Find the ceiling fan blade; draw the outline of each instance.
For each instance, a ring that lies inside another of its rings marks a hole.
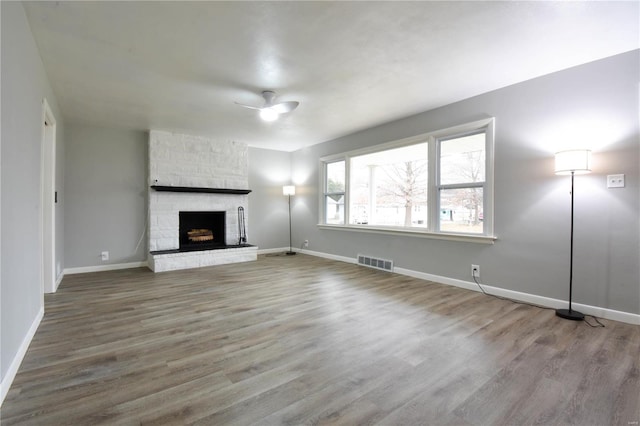
[[[262,110],[264,108],[262,107],[257,107],[244,104],[239,103],[237,102],[233,102],[236,104],[243,107],[250,109],[258,110]]]
[[[281,114],[290,112],[297,108],[299,104],[299,102],[295,101],[287,101],[289,102],[284,102],[280,103],[270,106],[270,108],[277,112]]]

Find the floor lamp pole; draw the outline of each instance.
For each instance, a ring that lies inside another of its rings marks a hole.
[[[572,293],[573,271],[573,257],[574,235],[574,180],[575,172],[571,172],[571,212],[570,235],[570,267],[569,276],[570,280],[569,299],[569,312],[572,312]]]
[[[288,195],[288,201],[289,207],[288,205],[289,213],[289,236],[290,248],[288,252],[286,252],[286,255],[294,255],[297,253],[292,250],[292,227],[291,222],[292,224],[291,217],[291,195]]]
[[[574,178],[575,172],[571,170],[571,214],[570,237],[570,262],[569,279],[570,283],[569,296],[569,309],[556,309],[556,315],[563,318],[577,321],[584,320],[584,314],[577,311],[572,310],[572,293],[573,271],[573,256],[574,234]]]

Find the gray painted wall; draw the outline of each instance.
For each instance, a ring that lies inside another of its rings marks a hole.
[[[43,305],[43,295],[41,285],[41,249],[39,241],[41,200],[40,195],[41,141],[42,100],[46,98],[57,121],[56,188],[62,197],[62,173],[64,166],[64,121],[49,83],[21,3],[15,2],[1,2],[1,106],[1,188],[0,192],[1,218],[1,257],[0,372],[3,380],[23,341]],[[57,263],[63,265],[62,222],[64,215],[64,196],[56,206]]]
[[[289,241],[288,198],[282,195],[282,186],[290,184],[291,160],[291,153],[249,147],[249,187],[252,191],[249,196],[248,221],[248,242],[263,249],[288,247]],[[296,202],[294,197],[292,203]]]
[[[146,261],[148,238],[145,232],[147,201],[147,168],[148,134],[142,131],[124,130],[69,124],[66,131],[67,139],[65,178],[66,195],[65,216],[65,250],[66,268],[81,267]],[[102,251],[109,251],[109,261],[102,261],[100,255]],[[136,245],[142,236],[141,244]]]
[[[525,82],[292,153],[293,180],[301,191],[296,198],[294,234],[295,241],[310,240],[310,250],[354,258],[359,253],[393,259],[395,266],[470,282],[470,267],[472,263],[480,265],[482,282],[492,286],[564,300],[568,299],[570,177],[554,175],[554,152],[574,146],[585,146],[593,149],[593,173],[576,178],[575,203],[575,225],[574,302],[640,314],[639,144],[639,51],[634,51]],[[318,170],[320,157],[415,135],[475,120],[488,116],[496,116],[495,159],[495,233],[498,238],[495,245],[318,229]],[[626,174],[626,187],[622,189],[606,189],[606,174]]]

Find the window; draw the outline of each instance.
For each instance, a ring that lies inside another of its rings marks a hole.
[[[484,203],[483,190],[485,182],[486,158],[486,132],[482,132],[464,136],[438,140],[440,169],[439,178],[440,182],[438,186],[440,216],[439,225],[439,230],[445,232],[454,232],[483,234]]]
[[[493,175],[493,119],[488,119],[449,129],[321,159],[322,191],[321,225],[338,226],[353,229],[407,232],[429,235],[433,234],[491,236],[493,231],[492,215]]]
[[[345,214],[345,161],[337,161],[326,164],[326,183],[324,191],[324,199],[325,213],[324,217],[327,224],[344,224]]]
[[[413,227],[427,228],[428,143],[418,143],[413,145],[350,157],[350,172],[349,223],[388,226]]]

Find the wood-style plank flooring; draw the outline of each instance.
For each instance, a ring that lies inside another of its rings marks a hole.
[[[256,262],[156,274],[146,268],[66,276],[56,294],[46,296],[45,315],[1,410],[1,425],[198,424],[205,425],[356,424],[407,425],[517,425],[522,424],[637,425],[640,420],[640,326],[602,320],[606,329],[556,318],[555,312],[488,297],[475,292],[300,254],[296,256],[260,256]]]

